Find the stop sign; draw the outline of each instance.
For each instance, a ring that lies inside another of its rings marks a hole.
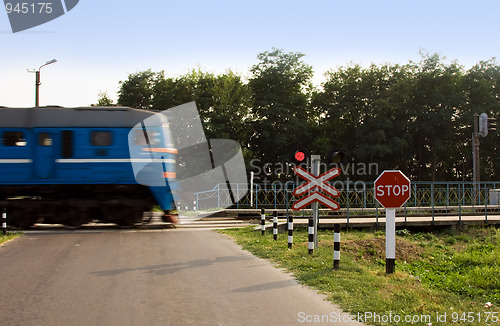
[[[384,208],[399,208],[409,199],[411,192],[410,184],[411,185],[410,181],[400,170],[386,170],[375,180],[375,198]]]

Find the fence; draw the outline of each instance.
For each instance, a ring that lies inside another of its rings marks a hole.
[[[411,196],[404,208],[430,208],[434,215],[434,210],[451,207],[467,209],[469,207],[484,206],[484,207],[500,205],[500,182],[483,182],[479,183],[467,182],[412,182],[412,191]],[[292,195],[296,185],[291,183],[254,184],[252,189],[246,184],[231,184],[232,191],[239,198],[244,192],[249,191],[233,206],[227,184],[219,184],[213,190],[195,193],[195,210],[202,210],[205,206],[216,207],[229,207],[239,209],[258,209],[262,208],[275,209],[290,209],[297,198]],[[340,191],[340,196],[335,199],[348,214],[351,208],[361,212],[381,208],[375,199],[373,183],[357,182],[336,182],[332,184]]]

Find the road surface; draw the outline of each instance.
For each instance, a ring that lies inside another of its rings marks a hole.
[[[322,315],[339,316],[340,310],[314,291],[297,284],[291,276],[272,267],[269,263],[242,250],[228,237],[212,231],[183,229],[179,230],[169,229],[165,230],[149,230],[82,232],[59,231],[31,233],[0,247],[0,325],[65,325],[260,325],[297,325],[312,324],[305,321]],[[340,323],[327,322],[331,325],[359,325],[353,322]]]

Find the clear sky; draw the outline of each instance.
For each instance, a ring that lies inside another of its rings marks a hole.
[[[413,1],[402,0],[394,1],[333,1],[258,0],[246,1],[151,0],[146,1],[109,0],[80,0],[79,4],[67,14],[45,24],[23,32],[12,34],[6,11],[0,8],[0,106],[26,107],[34,105],[34,75],[26,70],[36,68],[54,57],[59,61],[41,69],[40,105],[83,106],[97,103],[98,91],[106,91],[116,102],[120,80],[125,80],[129,74],[151,68],[154,72],[163,70],[170,76],[177,76],[197,67],[220,74],[229,68],[247,76],[249,68],[257,62],[256,55],[273,47],[305,54],[304,61],[313,66],[315,73],[315,83],[320,84],[324,71],[354,62],[366,66],[372,63],[406,63],[410,60],[419,61],[419,49],[445,56],[448,61],[455,60],[468,67],[482,60],[500,56],[500,0],[452,1],[427,0]]]

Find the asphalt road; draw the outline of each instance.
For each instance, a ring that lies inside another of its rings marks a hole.
[[[29,234],[0,247],[0,325],[65,325],[289,325],[322,324],[307,322],[320,315],[339,316],[340,312],[337,307],[323,300],[321,295],[296,283],[292,277],[274,268],[267,262],[244,251],[229,238],[212,231],[178,230],[137,231],[81,233],[66,231]],[[353,322],[341,323],[329,321],[328,325],[357,325]]]

